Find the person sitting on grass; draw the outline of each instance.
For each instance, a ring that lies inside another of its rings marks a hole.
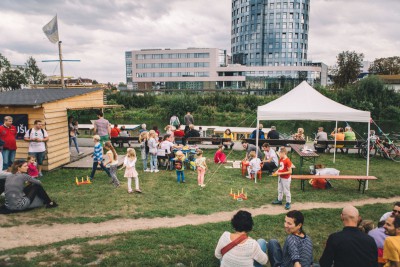
[[[46,204],[46,208],[53,208],[58,206],[55,201],[51,200],[50,198],[44,189],[40,180],[33,178],[27,174],[28,167],[28,163],[23,160],[15,161],[12,166],[11,171],[12,174],[7,177],[5,184],[5,206],[8,210],[13,211],[20,211],[28,209],[40,207]],[[26,182],[29,185],[25,186]]]
[[[231,233],[227,231],[223,233],[218,242],[215,251],[215,257],[220,260],[220,266],[253,266],[266,265],[268,261],[268,257],[262,249],[257,241],[249,237],[248,234],[253,228],[254,223],[253,222],[252,216],[248,211],[239,210],[233,217],[231,220],[231,224],[235,232]]]
[[[223,152],[224,148],[224,146],[223,145],[219,145],[217,150],[214,156],[214,162],[217,164],[222,164],[226,163],[227,158],[225,153]]]
[[[300,266],[306,266],[308,267],[313,266],[313,244],[311,238],[303,231],[304,217],[300,211],[292,210],[286,214],[284,222],[284,230],[288,235],[284,244],[283,249],[277,240],[273,239],[267,242],[262,239],[258,241],[262,249],[266,248],[269,260],[270,260],[271,266],[290,267]]]
[[[261,168],[261,161],[260,159],[256,157],[256,153],[255,151],[251,151],[249,155],[250,160],[248,168],[248,175],[246,178],[252,179],[256,176],[258,172]]]

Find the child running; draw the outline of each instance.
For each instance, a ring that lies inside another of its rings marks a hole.
[[[37,168],[36,158],[33,156],[29,156],[27,157],[28,167],[27,174],[32,177],[35,178],[37,178],[39,176],[39,172]]]
[[[279,151],[279,166],[278,170],[272,175],[278,175],[278,198],[274,201],[271,203],[276,205],[280,205],[282,204],[283,194],[287,195],[286,196],[286,200],[285,209],[288,210],[291,208],[291,196],[290,189],[292,169],[292,164],[290,160],[287,156],[287,151],[285,147],[281,147]]]
[[[261,160],[256,156],[256,152],[255,151],[251,151],[249,154],[250,161],[249,163],[248,170],[248,174],[247,178],[252,179],[257,175],[257,173],[261,168]]]
[[[106,141],[104,145],[104,147],[107,151],[106,156],[106,161],[105,163],[106,167],[109,163],[110,169],[110,173],[112,181],[111,181],[115,187],[119,187],[120,185],[120,183],[117,177],[118,157],[118,156],[115,150],[110,141]]]
[[[132,193],[133,191],[131,186],[132,180],[133,177],[135,180],[135,192],[139,193],[143,193],[139,187],[139,183],[138,174],[135,168],[136,160],[137,162],[136,154],[135,150],[132,148],[127,148],[127,153],[124,160],[124,163],[120,170],[121,170],[126,167],[126,169],[124,175],[128,180],[128,193]]]
[[[141,152],[141,157],[143,165],[143,170],[146,172],[150,172],[150,169],[147,168],[147,162],[149,150],[147,143],[148,143],[148,132],[146,131],[140,133],[139,140]]]
[[[102,161],[103,159],[103,151],[102,147],[100,143],[100,136],[98,135],[94,135],[93,138],[94,144],[95,142],[94,149],[94,153],[92,154],[93,160],[92,172],[91,172],[90,176],[90,180],[93,180],[98,165],[102,168],[103,172],[104,170],[108,176],[111,177],[109,170],[105,167]]]
[[[175,153],[174,164],[176,170],[177,178],[177,182],[180,183],[180,182],[185,183],[184,172],[184,167],[185,157],[182,151],[178,151]]]
[[[203,157],[203,151],[201,150],[197,150],[196,154],[197,156],[196,161],[195,161],[198,174],[198,185],[202,187],[205,187],[204,180],[205,172],[207,168],[206,159],[207,158]]]
[[[156,130],[150,130],[149,133],[149,138],[148,143],[150,158],[150,172],[159,172],[157,164],[157,154],[158,148],[157,133],[154,131]]]

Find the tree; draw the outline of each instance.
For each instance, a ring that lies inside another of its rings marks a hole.
[[[334,75],[333,79],[336,87],[338,88],[342,88],[346,85],[352,83],[357,80],[357,76],[358,76],[360,72],[360,68],[362,67],[362,62],[365,56],[361,53],[359,54],[354,51],[350,52],[351,51],[342,51],[337,57],[337,69],[334,70]]]
[[[29,57],[26,63],[25,64],[24,74],[27,82],[31,84],[42,84],[44,80],[46,77],[46,75],[44,75],[37,65],[36,61],[33,57]]]
[[[0,52],[0,72],[8,68],[10,68],[11,64],[10,66],[10,63],[6,57],[4,57]]]
[[[400,57],[396,56],[392,57],[375,59],[374,61],[371,65],[368,71],[375,74],[388,75],[400,74]]]
[[[26,79],[22,69],[19,68],[15,69],[8,68],[0,74],[0,87],[5,91],[21,89],[21,86],[28,83]]]

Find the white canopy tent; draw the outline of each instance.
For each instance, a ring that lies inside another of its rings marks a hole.
[[[336,102],[326,97],[313,88],[305,81],[303,82],[286,94],[275,100],[265,105],[259,106],[257,110],[257,126],[260,120],[305,120],[328,121],[336,121],[336,129],[337,127],[337,122],[342,121],[363,122],[368,123],[368,134],[370,131],[370,112],[358,110],[351,108]],[[367,175],[369,174],[369,133],[368,136],[368,140]],[[257,133],[256,142],[257,149],[258,147],[258,135]]]

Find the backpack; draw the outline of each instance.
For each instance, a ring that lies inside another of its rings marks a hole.
[[[176,126],[175,127],[179,126],[179,122],[180,124],[179,119],[177,116],[176,119],[172,122],[172,126]]]
[[[176,170],[182,170],[183,166],[183,162],[180,160],[175,160],[175,161],[174,165]]]
[[[28,130],[28,134],[30,138],[30,136],[32,131],[32,128]],[[41,131],[44,138],[45,136],[45,134],[43,129],[41,129]]]

